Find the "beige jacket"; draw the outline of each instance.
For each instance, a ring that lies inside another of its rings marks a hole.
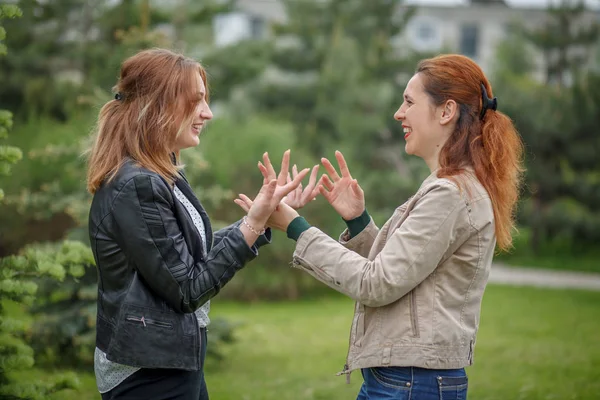
[[[439,179],[434,172],[424,181],[416,194],[398,208],[382,228],[378,229],[373,221],[358,235],[349,240],[346,230],[337,242],[315,227],[311,227],[300,236],[294,253],[293,266],[304,270],[322,282],[356,300],[345,373],[361,368],[388,366],[410,366],[434,369],[450,369],[464,367],[473,364],[473,349],[478,329],[482,296],[487,282],[495,246],[495,236],[492,204],[486,191],[471,173],[464,173],[458,176],[462,190],[449,179]]]

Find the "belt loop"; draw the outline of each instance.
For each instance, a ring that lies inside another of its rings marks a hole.
[[[391,359],[392,344],[390,344],[388,343],[383,349],[383,355],[382,362],[382,366],[386,366],[390,365]]]

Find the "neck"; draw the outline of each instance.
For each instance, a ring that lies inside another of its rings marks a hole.
[[[429,168],[430,172],[432,172],[439,168],[439,157],[440,149],[433,154],[430,157],[424,158],[424,160]]]

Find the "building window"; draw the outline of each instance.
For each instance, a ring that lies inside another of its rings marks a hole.
[[[460,49],[461,54],[475,59],[478,55],[479,35],[479,29],[478,25],[474,24],[465,24],[461,26]]]
[[[442,44],[441,23],[442,22],[433,17],[420,15],[412,18],[407,28],[408,40],[414,50],[421,51],[436,51],[440,49]]]

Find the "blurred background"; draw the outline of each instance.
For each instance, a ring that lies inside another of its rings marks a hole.
[[[208,71],[214,119],[204,131],[200,147],[183,152],[186,172],[217,228],[241,218],[242,213],[232,201],[239,193],[255,194],[262,182],[256,163],[266,150],[277,163],[285,149],[292,148],[292,160],[304,169],[341,150],[366,193],[368,210],[380,226],[418,187],[429,171],[420,159],[405,156],[402,128],[392,117],[419,59],[450,52],[464,54],[479,63],[489,77],[501,111],[512,117],[526,144],[526,172],[518,214],[519,231],[512,252],[496,256],[494,268],[507,279],[492,279],[485,294],[474,366],[468,368],[471,399],[600,399],[600,291],[569,288],[571,277],[589,283],[600,281],[600,134],[600,3],[596,0],[232,0],[25,0],[0,2],[0,399],[99,399],[93,374],[95,327],[96,272],[87,237],[87,216],[91,197],[85,190],[85,152],[100,107],[111,98],[122,60],[143,48],[160,47],[174,49],[201,61]],[[363,378],[354,372],[350,386],[334,374],[344,366],[353,309],[352,302],[289,266],[294,244],[278,231],[273,240],[212,302],[207,382],[213,399],[353,399]],[[336,238],[344,223],[321,197],[302,212],[310,222]]]

